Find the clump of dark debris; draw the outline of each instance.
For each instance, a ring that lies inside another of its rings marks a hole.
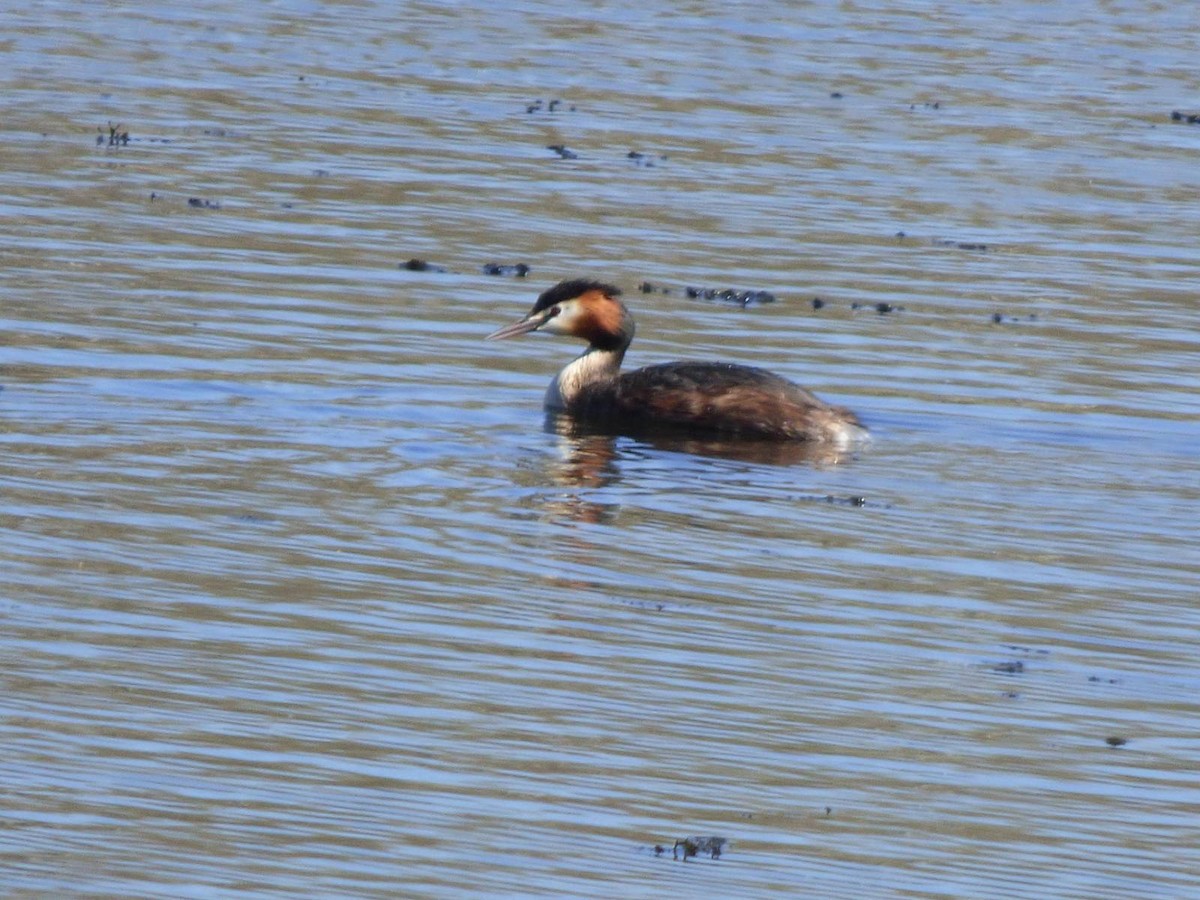
[[[853,495],[847,496],[824,495],[814,497],[815,500],[833,505],[856,507],[863,507],[869,504],[866,497]]]
[[[1200,124],[1200,114],[1192,113],[1186,113],[1176,110],[1171,112],[1170,117],[1171,121],[1176,122],[1180,122],[1188,124]]]
[[[113,125],[110,120],[107,126],[107,136],[103,127],[98,127],[97,131],[96,146],[102,146],[116,147],[129,145],[130,137],[128,130],[121,124]]]
[[[692,836],[676,840],[672,848],[673,858],[685,861],[700,854],[707,854],[712,859],[719,859],[728,842],[727,838],[716,836]],[[654,851],[656,856],[664,855],[666,851],[665,845],[655,845]]]
[[[525,111],[530,115],[544,111],[550,113],[554,113],[564,106],[565,101],[556,98],[546,102],[540,99],[535,100],[526,104]],[[573,104],[566,104],[566,110],[570,112],[576,111],[576,106]]]
[[[768,304],[776,301],[776,296],[770,292],[763,290],[744,290],[740,291],[732,289],[698,288],[689,286],[685,288],[685,293],[688,298],[710,300],[733,303],[743,306]]]
[[[851,310],[868,309],[873,308],[876,312],[882,315],[905,310],[905,307],[881,301],[874,304],[866,304],[855,301],[851,303]]]
[[[933,242],[937,246],[947,247],[964,250],[983,252],[989,251],[989,245],[985,243],[956,241],[951,239],[938,239]]]
[[[667,155],[663,154],[652,154],[634,150],[630,150],[625,157],[632,161],[637,165],[643,167],[653,167],[659,162],[667,160]]]
[[[412,258],[405,262],[399,264],[399,268],[416,272],[436,272],[443,273],[447,271],[445,267],[435,264],[419,258]]]
[[[483,273],[487,275],[498,276],[511,276],[521,278],[526,277],[532,270],[530,266],[524,263],[508,264],[487,263],[482,268]]]

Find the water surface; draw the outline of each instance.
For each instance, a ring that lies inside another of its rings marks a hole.
[[[4,498],[0,878],[11,896],[982,896],[1177,897],[1197,893],[1198,719],[1197,383],[1195,158],[1200,128],[1169,117],[1198,94],[1195,29],[1183,5],[987,4],[968,15],[952,4],[584,5],[229,4],[216,0],[177,10],[47,3],[8,11],[1,48],[7,139],[0,147],[0,429]],[[870,448],[835,461],[584,434],[543,419],[542,390],[577,348],[552,339],[481,343],[558,279],[584,275],[622,284],[639,320],[631,364],[707,356],[770,367],[859,412],[875,433]],[[770,290],[778,302],[745,308],[687,298],[686,286]],[[673,842],[691,834],[729,839],[721,859],[672,860]],[[531,265],[525,279],[484,275],[485,263]],[[428,259],[446,271],[405,271],[408,258]]]

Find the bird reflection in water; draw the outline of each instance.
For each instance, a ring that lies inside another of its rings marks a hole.
[[[622,436],[659,451],[672,452],[758,464],[784,466],[801,464],[827,466],[846,461],[853,455],[851,450],[836,445],[812,442],[757,440],[717,435],[699,435],[668,428],[610,428],[577,419],[568,413],[548,411],[545,420],[545,430],[567,440],[572,461],[570,467],[582,486],[596,486],[613,481],[617,476],[616,463],[620,453],[616,442]]]

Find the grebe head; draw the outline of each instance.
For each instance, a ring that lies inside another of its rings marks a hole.
[[[634,335],[633,318],[619,298],[620,290],[610,284],[584,279],[575,279],[561,282],[540,295],[531,311],[523,318],[488,335],[487,340],[505,339],[536,331],[570,336],[586,340],[592,349],[609,351],[624,351]]]

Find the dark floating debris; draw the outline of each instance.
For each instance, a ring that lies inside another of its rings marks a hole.
[[[547,145],[547,150],[548,149],[556,153],[562,159],[578,159],[578,154],[561,144],[554,144],[552,145]]]
[[[999,674],[1014,675],[1023,673],[1025,669],[1024,663],[1019,660],[998,663],[992,666],[992,671]]]
[[[765,290],[741,291],[730,289],[696,288],[690,286],[685,288],[685,293],[688,298],[720,301],[734,303],[746,307],[752,304],[757,305],[772,303],[777,299],[775,295]]]
[[[1005,322],[1015,323],[1022,322],[1034,322],[1038,320],[1037,314],[1030,314],[1024,317],[1006,316],[998,312],[992,315],[991,320],[994,324],[1001,324]]]
[[[826,301],[819,297],[814,297],[811,302],[812,308],[815,310],[820,310],[826,305]]]
[[[738,304],[744,307],[754,304],[774,303],[777,299],[775,295],[765,290],[741,291],[730,289],[700,288],[689,286],[684,288],[685,295],[691,299],[711,300]],[[672,289],[663,285],[647,281],[643,281],[638,284],[638,289],[641,293],[648,294],[655,293],[670,294]]]
[[[1105,739],[1105,743],[1110,747],[1117,748],[1127,745],[1128,741],[1126,738],[1118,736],[1110,736]]]
[[[195,208],[212,209],[220,209],[221,205],[219,202],[195,197],[190,197],[187,202],[189,207]]]
[[[487,263],[482,268],[483,273],[487,275],[500,276],[510,276],[522,278],[527,276],[531,270],[530,266],[524,263],[510,264]]]
[[[1030,655],[1035,655],[1046,656],[1050,655],[1050,651],[1043,648],[1035,648],[1022,645],[1010,644],[1006,644],[1005,647],[1010,650]]]
[[[119,123],[114,126],[110,121],[107,125],[107,139],[105,133],[105,129],[101,127],[97,128],[96,146],[102,146],[118,147],[128,145],[130,138],[128,130],[124,129],[123,125]]]
[[[1186,114],[1180,111],[1176,110],[1171,112],[1170,117],[1171,121],[1178,122],[1183,122],[1187,124],[1200,124],[1200,114],[1190,113],[1192,114]]]
[[[626,606],[636,609],[661,613],[667,610],[667,604],[660,602],[656,602],[629,600],[622,600],[621,603]]]
[[[843,99],[844,96],[842,92],[834,91],[829,94],[830,99],[836,99],[838,100]]]
[[[1012,660],[997,663],[991,666],[991,671],[1004,675],[1019,675],[1025,672],[1025,663],[1020,660]],[[1046,649],[1014,644],[1004,644],[1004,648],[1027,657],[1047,657],[1051,652]],[[1016,689],[1003,692],[1002,696],[1009,699],[1019,699],[1021,695]]]
[[[921,104],[920,108],[937,110],[940,109],[940,101],[935,101],[933,102],[925,102]],[[919,106],[915,103],[910,104],[910,110],[916,110]]]
[[[824,495],[810,495],[812,496],[801,497],[797,499],[818,502],[823,502],[831,505],[855,507],[863,507],[868,505],[868,499],[864,496],[846,496]]]
[[[446,272],[445,267],[417,258],[413,258],[403,263],[399,264],[399,268],[417,272]]]
[[[938,239],[933,242],[937,246],[947,247],[964,250],[986,252],[990,249],[989,245],[985,243],[973,242],[963,242],[950,239]]]
[[[551,113],[556,112],[563,105],[565,101],[555,98],[546,103],[539,99],[526,104],[525,110],[527,114],[533,114],[545,110]],[[571,112],[577,111],[575,104],[568,104],[566,108]]]
[[[676,840],[672,849],[673,858],[685,861],[702,853],[708,854],[712,860],[719,859],[725,847],[728,842],[726,838],[717,836],[693,836]],[[655,848],[656,856],[665,853],[665,847],[657,844]]]
[[[667,155],[663,154],[650,154],[634,150],[630,150],[625,157],[635,162],[635,164],[641,167],[654,167],[658,162],[667,160]]]
[[[878,302],[874,304],[866,304],[855,301],[851,303],[851,310],[868,309],[873,309],[881,315],[888,314],[894,312],[905,311],[906,307],[885,302]]]
[[[794,498],[797,502],[823,503],[835,506],[858,507],[864,507],[868,505],[876,506],[864,496],[854,495],[845,496],[812,494],[810,495],[799,495]]]

